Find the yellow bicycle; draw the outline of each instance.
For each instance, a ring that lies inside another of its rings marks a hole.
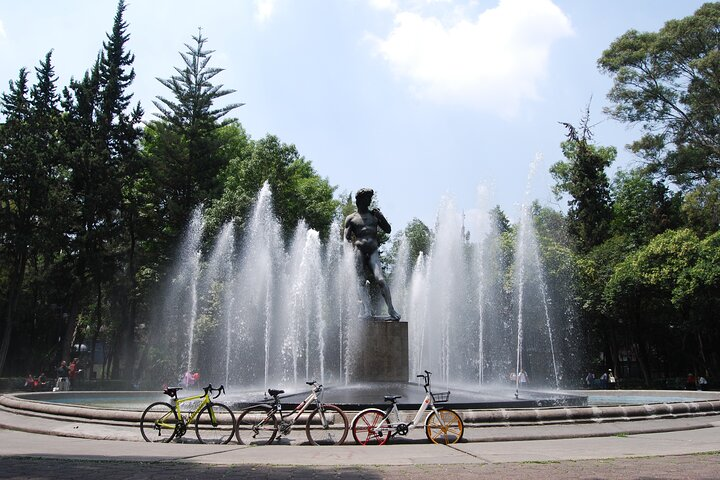
[[[143,438],[148,442],[165,443],[184,436],[189,425],[194,422],[196,436],[201,443],[218,444],[226,444],[234,437],[235,417],[230,408],[223,404],[212,401],[225,391],[224,386],[214,389],[211,384],[203,388],[204,394],[181,398],[177,398],[177,393],[182,387],[166,387],[163,393],[170,397],[173,404],[162,402],[155,402],[148,406],[142,414],[140,427]],[[192,412],[182,412],[181,404],[201,400]],[[212,392],[218,392],[215,396],[211,398]]]

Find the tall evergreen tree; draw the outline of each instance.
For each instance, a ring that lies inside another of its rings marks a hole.
[[[17,80],[9,83],[9,92],[0,98],[1,113],[5,116],[5,122],[0,130],[2,145],[0,164],[0,206],[2,210],[0,221],[2,236],[1,254],[6,265],[8,281],[3,293],[3,321],[4,325],[0,347],[0,373],[2,371],[10,344],[15,319],[16,309],[22,286],[31,234],[29,230],[33,212],[31,207],[33,186],[32,185],[35,166],[32,161],[32,151],[24,141],[31,133],[28,76],[26,69],[21,68]]]
[[[160,122],[153,122],[149,128],[154,131],[152,136],[153,142],[149,149],[162,189],[162,197],[166,199],[167,219],[174,234],[183,226],[193,208],[207,199],[220,197],[221,185],[218,175],[229,160],[222,152],[223,141],[217,130],[224,124],[220,119],[243,103],[232,103],[219,108],[214,105],[218,99],[234,92],[230,89],[224,89],[222,85],[213,85],[212,79],[224,69],[208,67],[213,51],[205,48],[206,39],[200,31],[197,36],[193,36],[194,44],[186,44],[187,52],[180,53],[184,66],[175,68],[176,74],[167,79],[158,78],[159,82],[170,90],[174,98],[170,99],[160,96],[153,102],[159,111]]]
[[[57,130],[59,114],[54,71],[49,52],[36,70],[37,83],[29,88],[27,71],[21,68],[18,80],[10,83],[9,93],[1,96],[0,103],[5,122],[0,129],[0,142],[3,146],[0,152],[0,194],[2,242],[0,246],[0,255],[8,267],[7,284],[2,298],[4,327],[0,349],[0,373],[3,369],[14,327],[21,318],[17,308],[22,293],[29,261],[48,240],[47,218],[50,214],[51,182],[58,165]]]
[[[589,114],[587,111],[578,130],[570,123],[562,123],[568,130],[566,141],[560,146],[567,161],[556,162],[549,171],[557,182],[553,190],[559,198],[563,193],[569,194],[568,206],[569,231],[574,237],[581,252],[585,252],[607,239],[611,216],[609,181],[605,171],[615,159],[616,151],[614,147],[599,147],[592,144],[592,132],[589,123]]]
[[[127,51],[127,24],[123,18],[126,7],[124,0],[119,0],[112,28],[94,66],[81,81],[72,81],[70,90],[66,90],[65,103],[68,112],[65,133],[65,139],[72,154],[69,165],[72,175],[73,196],[76,202],[74,229],[77,246],[75,295],[72,303],[79,303],[91,284],[92,297],[86,298],[94,323],[91,336],[91,351],[95,348],[103,322],[103,308],[106,293],[104,285],[112,281],[114,285],[121,284],[126,291],[134,288],[134,267],[120,269],[134,254],[135,243],[127,241],[134,219],[130,203],[125,198],[140,169],[138,143],[141,132],[138,126],[143,112],[139,105],[128,113],[132,94],[127,91],[135,76],[132,66],[135,57]],[[68,357],[75,334],[78,310],[75,305],[71,310],[72,314],[63,344],[63,356]],[[130,331],[134,331],[134,319],[125,311],[120,311],[121,337],[132,343]],[[115,353],[121,351],[122,345],[118,342],[112,346]],[[125,309],[133,309],[126,301]]]

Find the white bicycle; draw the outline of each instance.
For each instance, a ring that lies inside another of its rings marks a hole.
[[[424,379],[424,386],[426,395],[413,420],[409,423],[401,422],[396,400],[403,397],[396,395],[385,396],[384,400],[392,403],[386,411],[375,408],[370,408],[363,410],[356,415],[352,422],[352,432],[355,442],[361,445],[383,445],[391,438],[397,435],[405,435],[414,428],[423,427],[427,437],[432,442],[438,444],[453,444],[461,440],[464,430],[464,426],[461,418],[454,410],[447,408],[436,408],[435,403],[443,403],[448,401],[450,392],[446,392],[433,394],[430,387],[430,378],[431,372],[425,370],[425,374],[416,376]],[[431,411],[423,423],[422,419],[428,407]]]
[[[257,405],[244,409],[237,419],[236,434],[238,443],[250,445],[268,445],[276,438],[289,435],[293,427],[300,417],[312,405],[316,405],[307,418],[305,427],[307,438],[312,445],[339,445],[343,443],[348,433],[349,423],[346,414],[337,406],[323,402],[323,386],[314,381],[306,383],[312,388],[307,397],[289,413],[284,414],[278,397],[284,390],[269,389],[268,393],[273,399],[273,403]]]

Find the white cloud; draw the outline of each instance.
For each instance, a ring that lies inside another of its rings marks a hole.
[[[274,12],[275,6],[275,0],[255,0],[255,18],[259,23],[263,23],[270,19]]]
[[[468,15],[458,17],[458,8],[452,10],[452,20],[446,21],[438,16],[424,16],[416,10],[400,10],[395,13],[393,29],[386,38],[370,37],[379,53],[400,77],[408,80],[412,90],[418,97],[444,104],[465,105],[510,117],[517,113],[522,100],[538,98],[537,83],[545,77],[551,46],[559,39],[573,34],[569,19],[551,0],[500,0],[498,6],[483,12],[470,20]]]
[[[379,10],[383,10],[396,11],[398,8],[398,4],[396,0],[369,0],[370,6],[374,8]]]

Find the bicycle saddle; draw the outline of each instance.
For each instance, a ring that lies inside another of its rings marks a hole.
[[[388,402],[393,402],[393,403],[398,399],[403,397],[400,395],[386,395],[388,396],[384,396],[384,400]]]
[[[165,394],[173,398],[177,397],[177,391],[182,390],[182,387],[168,387],[162,392]]]
[[[279,395],[284,393],[284,390],[269,389],[268,392],[272,397],[275,397]]]

